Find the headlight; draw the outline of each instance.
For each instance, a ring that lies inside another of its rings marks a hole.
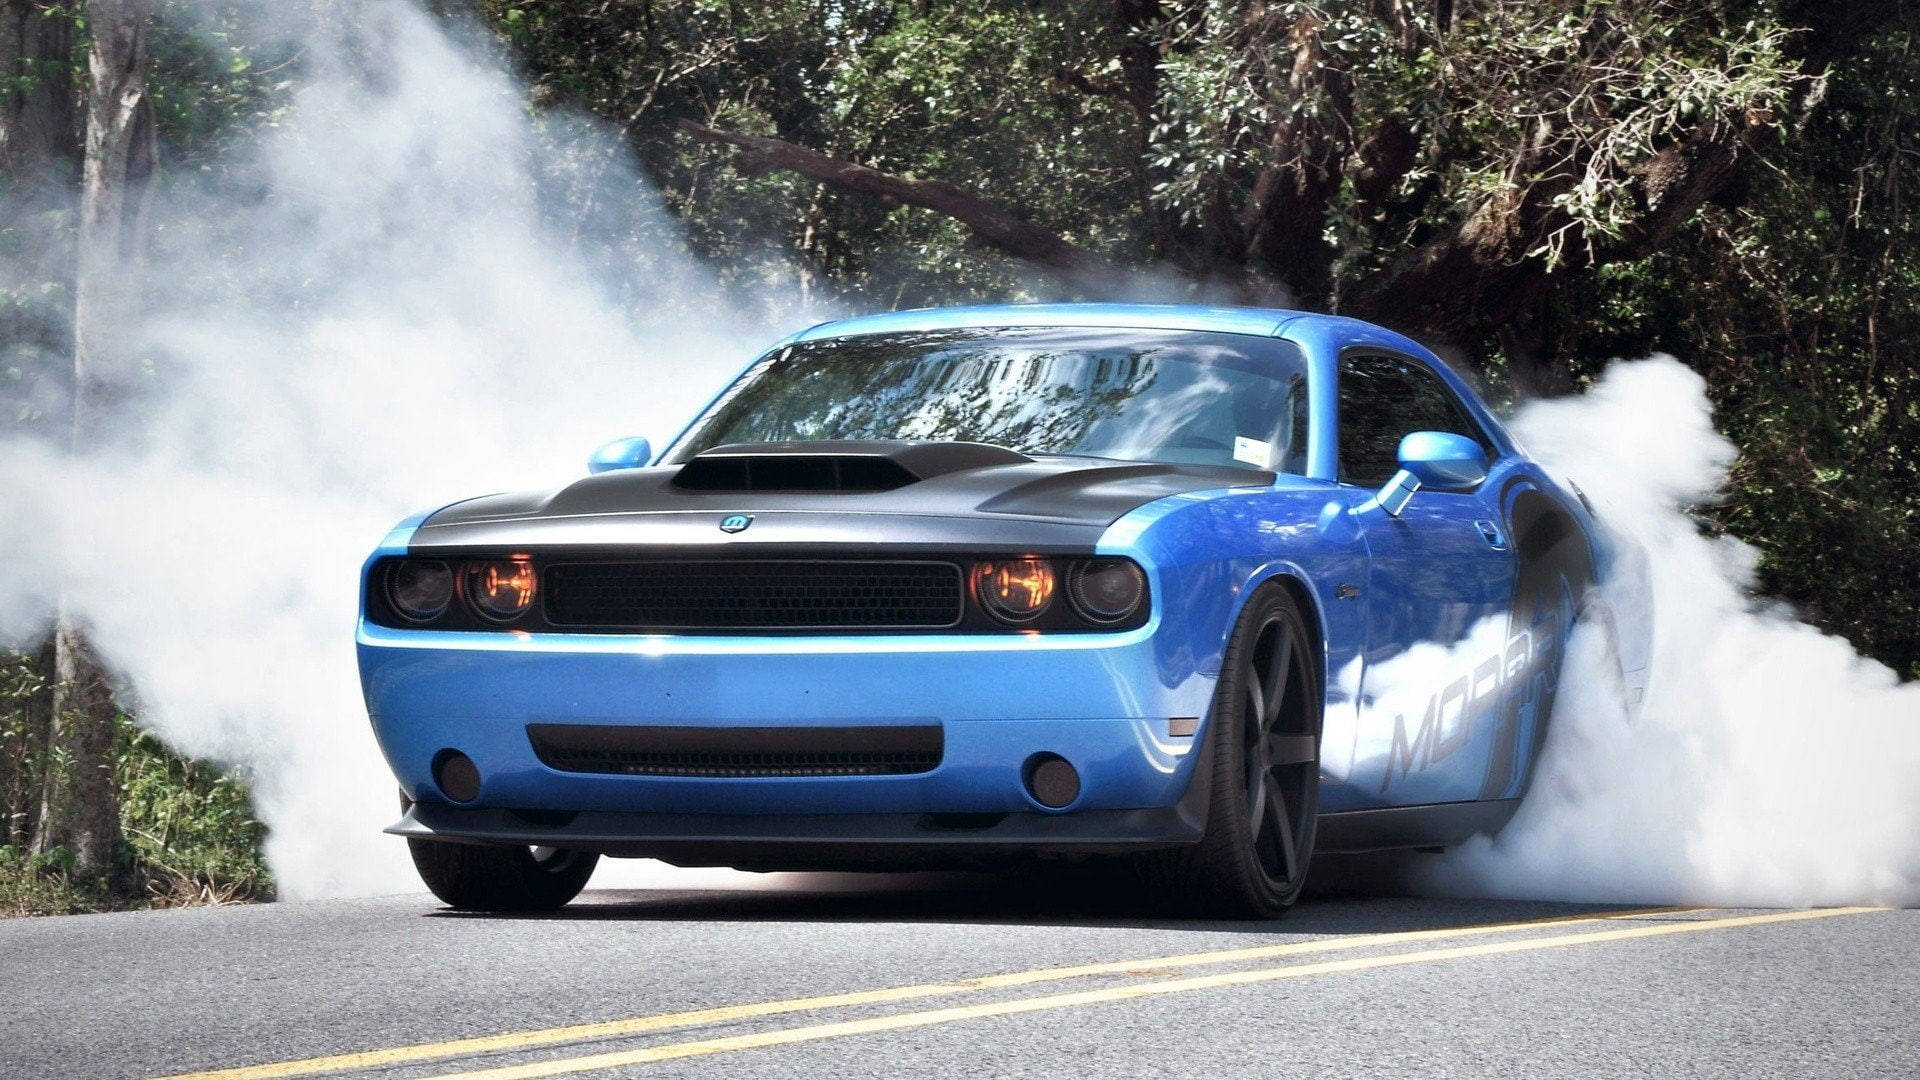
[[[1126,559],[1096,559],[1077,563],[1070,572],[1068,583],[1069,598],[1077,611],[1090,621],[1100,623],[1120,622],[1136,612],[1145,594],[1145,577],[1138,565]]]
[[[466,568],[466,591],[469,602],[485,618],[500,622],[510,621],[529,611],[536,594],[536,578],[531,562],[523,559],[469,563]]]
[[[404,559],[390,564],[386,576],[386,593],[392,608],[405,619],[416,622],[428,622],[438,617],[446,611],[454,595],[454,573],[445,561],[424,559]]]
[[[996,619],[1013,624],[1027,623],[1039,617],[1051,604],[1055,591],[1055,576],[1053,568],[1047,561],[1038,559],[1012,559],[975,563],[972,576],[975,594],[982,607]]]

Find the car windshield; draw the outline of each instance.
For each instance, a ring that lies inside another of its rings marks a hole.
[[[1032,453],[1087,455],[1127,460],[1246,465],[1300,474],[1305,470],[1308,416],[1304,359],[1295,346],[1281,340],[1233,334],[1127,329],[968,329],[833,338],[794,345],[771,353],[746,373],[692,427],[666,460],[679,463],[717,445],[784,441],[901,439],[984,442]]]

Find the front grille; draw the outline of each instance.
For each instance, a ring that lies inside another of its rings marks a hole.
[[[698,728],[687,727],[533,724],[526,728],[538,760],[549,767],[563,772],[632,775],[728,777],[782,777],[916,774],[937,769],[943,756],[943,733],[938,725],[796,728],[792,727]]]
[[[956,625],[963,615],[964,591],[959,566],[943,562],[769,561],[570,562],[549,566],[544,573],[546,618],[555,626],[645,630],[870,628],[933,629]]]

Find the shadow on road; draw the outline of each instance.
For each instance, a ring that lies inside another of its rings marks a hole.
[[[1107,871],[1042,867],[1004,874],[917,873],[911,874],[775,874],[730,888],[596,889],[557,912],[501,915],[438,910],[431,918],[536,920],[844,922],[905,922],[1173,928],[1255,934],[1345,934],[1402,931],[1553,917],[1607,909],[1566,903],[1415,897],[1408,891],[1400,864],[1391,859],[1346,857],[1321,859],[1302,901],[1285,918],[1269,922],[1195,919],[1172,914],[1133,879]]]

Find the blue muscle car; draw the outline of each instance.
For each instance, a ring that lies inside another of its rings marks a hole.
[[[1580,617],[1609,618],[1591,596],[1613,560],[1584,500],[1531,462],[1461,379],[1415,341],[1352,319],[1279,311],[1181,306],[1027,305],[902,312],[820,325],[773,346],[656,456],[640,438],[603,446],[585,478],[554,492],[493,495],[457,503],[400,524],[366,563],[358,647],[367,706],[406,806],[399,824],[428,887],[451,906],[490,910],[557,907],[579,893],[600,855],[771,870],[1003,865],[1027,858],[1122,860],[1196,912],[1271,917],[1297,898],[1312,852],[1443,846],[1500,826],[1517,806],[1542,747],[1567,637]],[[1642,664],[1614,651],[1629,682]]]

